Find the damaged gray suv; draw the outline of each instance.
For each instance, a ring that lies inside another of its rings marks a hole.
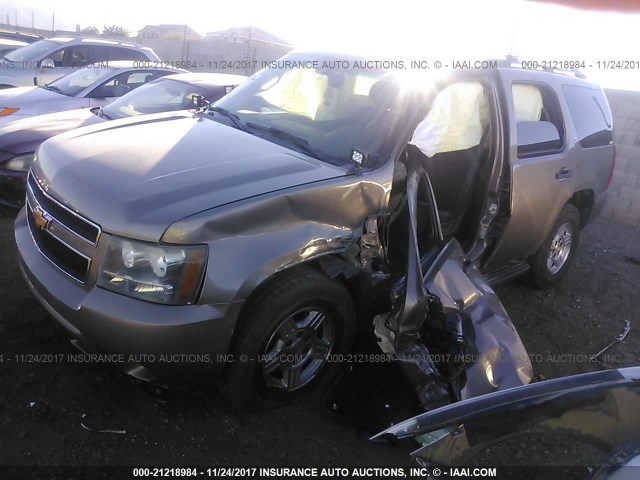
[[[466,398],[530,382],[533,373],[527,352],[490,285],[526,273],[535,285],[545,288],[557,282],[569,268],[581,230],[602,205],[614,163],[611,113],[601,88],[573,75],[500,66],[483,71],[454,71],[438,77],[408,78],[398,72],[369,69],[365,59],[324,54],[292,53],[264,70],[209,108],[149,116],[74,130],[42,144],[28,178],[27,200],[14,225],[24,275],[37,298],[72,337],[73,344],[86,351],[125,354],[118,366],[136,377],[169,384],[177,380],[220,378],[230,397],[241,403],[286,400],[329,381],[346,358],[358,332],[375,332],[382,355],[399,361],[424,404]]]

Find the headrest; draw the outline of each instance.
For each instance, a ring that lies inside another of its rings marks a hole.
[[[385,80],[379,80],[371,86],[368,95],[371,102],[377,106],[388,106],[396,97],[398,93],[398,87],[396,83]]]

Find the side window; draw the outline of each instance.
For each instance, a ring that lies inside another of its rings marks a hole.
[[[165,75],[165,72],[147,71],[136,71],[132,72],[125,72],[116,76],[94,89],[88,96],[92,98],[119,97],[138,87],[155,79]]]
[[[108,47],[108,58],[105,58],[105,60],[121,61],[127,60],[138,61],[143,60],[147,60],[146,56],[141,52],[135,50],[119,47]]]
[[[612,119],[610,110],[607,102],[600,90],[591,88],[571,85],[563,85],[562,89],[568,105],[571,118],[577,134],[577,138],[579,143],[582,148],[590,148],[608,145],[613,141],[612,124]]]
[[[146,83],[148,83],[166,74],[164,72],[144,71],[137,71],[126,74],[126,77],[123,82],[131,89],[134,89]]]
[[[64,59],[64,66],[67,67],[77,68],[86,66],[89,62],[89,47],[85,45],[81,45],[79,46],[75,46],[68,49]]]
[[[113,47],[102,45],[92,45],[93,53],[93,58],[92,60],[94,63],[107,61],[112,59],[110,53]]]
[[[58,50],[45,57],[54,61],[54,67],[74,68],[85,67],[89,61],[89,48],[85,45],[80,45],[78,46],[73,46]]]
[[[63,61],[65,53],[68,49],[60,49],[46,56],[45,58],[53,60],[55,68],[56,67],[62,67],[63,65]]]
[[[537,83],[523,83],[512,84],[512,94],[516,125],[516,132],[519,157],[535,156],[556,153],[564,148],[565,129],[561,111],[556,94],[548,85]]]

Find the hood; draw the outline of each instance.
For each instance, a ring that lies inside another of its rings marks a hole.
[[[0,152],[15,154],[34,152],[41,143],[54,136],[67,131],[84,126],[105,122],[103,119],[92,113],[90,109],[76,109],[68,111],[30,117],[16,120],[0,127]]]
[[[6,117],[8,121],[13,117],[49,113],[74,108],[78,108],[89,106],[89,99],[84,98],[70,97],[42,87],[28,86],[30,87],[23,87],[11,88],[0,90],[0,109],[6,107],[19,108],[19,111]]]
[[[185,111],[168,114],[146,115],[140,118],[112,121],[100,126],[79,129],[48,141],[41,146],[34,169],[37,178],[46,183],[50,194],[100,225],[106,232],[156,242],[171,224],[195,213],[266,193],[346,175],[346,169],[333,166],[212,120],[203,115],[195,115]]]

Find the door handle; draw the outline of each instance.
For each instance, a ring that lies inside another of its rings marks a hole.
[[[566,167],[562,167],[555,175],[556,179],[561,181],[565,179],[569,178],[573,176],[573,172],[567,168]]]

